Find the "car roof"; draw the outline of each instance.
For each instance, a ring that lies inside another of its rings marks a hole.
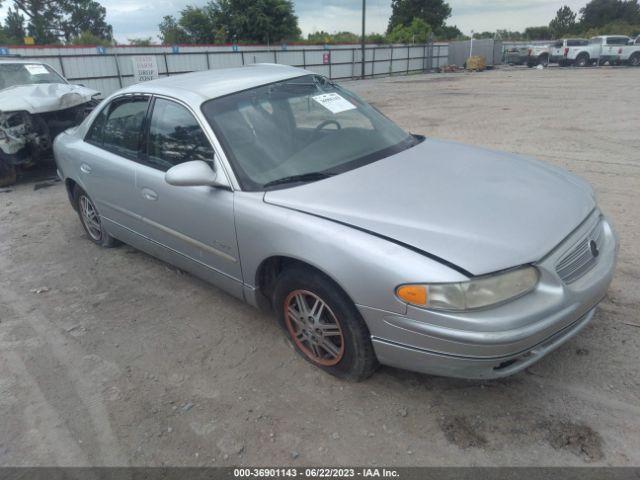
[[[196,103],[267,84],[314,73],[300,68],[277,64],[252,64],[247,66],[239,67],[200,71],[184,74],[170,76],[133,85],[122,90],[118,93],[149,93],[169,96]]]

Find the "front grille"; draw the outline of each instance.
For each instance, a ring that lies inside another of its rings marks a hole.
[[[596,265],[599,253],[602,248],[604,238],[603,231],[603,223],[600,219],[596,226],[584,237],[579,241],[560,259],[556,265],[556,271],[563,282],[569,284],[579,279]],[[592,241],[596,248],[594,252]]]

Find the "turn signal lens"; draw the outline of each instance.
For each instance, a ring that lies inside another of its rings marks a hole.
[[[425,306],[427,305],[427,287],[424,285],[406,285],[398,287],[397,292],[398,297],[410,304]]]

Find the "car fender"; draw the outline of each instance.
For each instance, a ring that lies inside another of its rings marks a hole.
[[[327,275],[343,289],[355,304],[402,314],[406,311],[406,305],[395,296],[395,288],[401,284],[424,282],[455,282],[469,279],[464,274],[447,265],[398,243],[332,220],[280,206],[268,204],[263,201],[264,192],[235,192],[235,208],[236,228],[247,302],[256,305],[260,302],[257,287],[257,273],[260,266],[267,259],[278,256],[287,257],[306,263]]]

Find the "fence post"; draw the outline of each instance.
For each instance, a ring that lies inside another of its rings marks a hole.
[[[241,53],[241,58],[242,64],[244,67],[245,63],[245,60],[244,51],[239,52]]]
[[[391,51],[390,60],[389,75],[392,76],[393,74],[393,56],[394,48],[392,43],[391,46]]]
[[[62,76],[66,78],[65,68],[64,67],[63,61],[63,57],[60,53],[58,56],[58,57],[60,65]]]
[[[164,62],[166,71],[166,75],[169,76],[169,69],[168,65],[167,54],[165,50],[163,53]]]
[[[332,52],[333,51],[329,50],[329,79],[332,79]]]
[[[122,88],[123,86],[122,76],[121,74],[117,52],[118,51],[114,49],[114,53],[113,57],[115,61],[116,70],[118,78],[119,83],[119,87]]]
[[[306,69],[306,49],[303,48],[302,50],[303,58],[303,68]]]
[[[352,57],[352,76],[351,74],[352,79],[354,78],[355,74],[355,48],[353,48],[351,49]]]
[[[276,63],[278,63],[277,58],[277,51],[275,50],[273,51],[274,57],[274,63],[278,64]]]
[[[205,51],[206,60],[207,70],[208,70],[212,69],[210,67],[209,51]]]
[[[376,53],[377,47],[373,47],[372,60],[372,67],[371,74],[372,78],[374,77],[375,73],[375,63]]]
[[[408,76],[410,64],[410,46],[407,46],[407,64],[406,73]]]

